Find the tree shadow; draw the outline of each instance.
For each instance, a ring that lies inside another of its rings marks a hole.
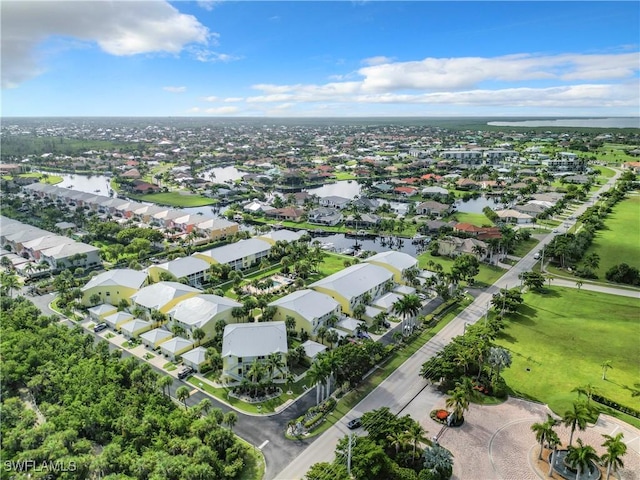
[[[515,337],[510,334],[503,331],[502,331],[498,333],[497,338],[504,340],[509,343],[514,344],[518,342],[518,341]]]

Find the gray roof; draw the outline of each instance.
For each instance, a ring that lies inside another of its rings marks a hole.
[[[82,289],[84,291],[96,287],[121,286],[134,289],[139,289],[146,280],[146,274],[143,272],[130,269],[117,269],[104,272],[93,277]]]
[[[351,317],[345,317],[337,323],[336,327],[346,331],[353,332],[361,325],[365,324],[365,322]]]
[[[206,350],[204,347],[197,347],[183,354],[182,357],[183,361],[187,361],[191,363],[196,365],[200,365],[204,363],[207,359]]]
[[[393,278],[393,274],[386,268],[368,263],[362,263],[349,267],[318,281],[308,286],[311,287],[322,287],[330,289],[338,293],[348,299],[361,295]]]
[[[147,321],[136,318],[132,320],[121,325],[121,330],[131,334],[143,328],[150,327],[151,323]]]
[[[373,303],[373,306],[381,308],[387,310],[385,311],[390,311],[395,303],[395,302],[404,297],[401,294],[389,292],[375,300]]]
[[[79,242],[71,241],[71,243],[60,244],[49,248],[41,250],[41,255],[45,257],[50,257],[56,259],[64,259],[77,254],[87,254],[91,252],[99,252],[99,248],[95,247],[91,245]]]
[[[226,264],[256,254],[269,251],[271,248],[271,244],[267,241],[256,238],[250,238],[202,252],[199,254],[201,255],[209,257],[221,264]]]
[[[105,322],[114,327],[119,323],[133,319],[134,317],[131,313],[120,311],[115,313],[104,318]]]
[[[163,328],[157,328],[152,330],[151,330],[140,335],[140,338],[145,340],[151,343],[156,343],[160,340],[173,337],[173,333]]]
[[[102,304],[94,306],[88,309],[89,312],[99,316],[104,314],[108,312],[112,312],[117,309],[116,307],[110,304]]]
[[[270,303],[269,306],[281,307],[294,311],[304,318],[310,321],[321,317],[335,310],[340,304],[327,294],[308,289],[303,289],[292,293]]]
[[[190,325],[200,328],[214,318],[220,314],[235,307],[242,307],[242,304],[229,298],[211,294],[201,294],[186,299],[179,302],[168,314],[176,320],[186,325]]]
[[[147,308],[154,308],[159,309],[171,301],[193,292],[200,293],[202,290],[176,282],[158,282],[158,283],[147,286],[135,293],[129,298],[137,304]]]
[[[178,258],[161,264],[156,265],[156,267],[165,270],[173,275],[177,278],[187,277],[187,276],[208,270],[210,264],[205,260],[192,256]]]
[[[319,354],[327,350],[328,347],[320,343],[310,340],[306,340],[302,345],[305,351],[305,355],[309,358],[313,359]]]
[[[285,353],[288,351],[286,330],[285,322],[262,322],[260,323],[232,324],[225,326],[223,337],[222,358],[230,356],[241,357],[251,357],[264,356],[274,353]]]
[[[374,262],[388,265],[401,271],[405,270],[405,269],[414,267],[418,265],[418,260],[414,257],[406,253],[395,251],[384,251],[376,254],[366,259],[365,262]]]
[[[268,238],[274,241],[280,241],[293,242],[299,240],[301,236],[307,232],[303,231],[299,231],[297,232],[285,229],[275,230],[262,235],[258,238]]]
[[[188,348],[194,345],[194,342],[180,337],[175,337],[163,342],[160,346],[161,350],[170,353],[175,353],[186,348]]]

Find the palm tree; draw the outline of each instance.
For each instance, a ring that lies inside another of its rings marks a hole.
[[[201,341],[206,335],[205,331],[201,328],[197,327],[193,329],[192,334],[192,338],[197,341],[197,345],[199,346]]]
[[[580,291],[581,288],[584,282],[580,280],[576,281],[576,286],[579,291]]]
[[[539,453],[538,460],[542,460],[542,454],[543,448],[545,441],[554,433],[553,427],[557,425],[557,422],[551,415],[547,414],[547,419],[545,422],[535,423],[531,426],[531,430],[534,432],[535,436],[540,445],[540,449]]]
[[[276,371],[282,374],[285,364],[280,353],[275,353],[275,352],[268,355],[266,360],[266,364],[269,378],[273,378]]]
[[[569,443],[569,447],[571,447],[574,433],[577,427],[580,430],[585,430],[590,417],[590,413],[586,404],[579,402],[574,402],[571,410],[566,411],[562,419],[563,424],[568,427],[570,426],[571,430]]]
[[[592,398],[594,394],[598,391],[596,387],[589,383],[583,386],[577,387],[572,390],[572,392],[575,392],[579,394],[577,395],[584,395],[587,399],[587,406],[589,406]]]
[[[339,341],[340,337],[337,331],[333,329],[332,329],[330,330],[329,330],[326,336],[327,340],[329,343],[330,348],[332,349],[334,344],[335,344]]]
[[[548,476],[551,477],[553,472],[553,468],[555,460],[557,453],[557,447],[561,444],[560,439],[558,435],[555,431],[551,430],[547,433],[546,440],[548,447],[552,449],[551,457],[549,462],[550,466]]]
[[[20,283],[16,274],[3,271],[0,275],[0,286],[4,294],[8,294],[12,298],[13,290],[20,290]]]
[[[426,436],[428,432],[417,422],[413,422],[409,428],[405,433],[406,439],[413,444],[413,458],[415,462],[415,457],[418,443],[425,443],[431,445],[430,439]]]
[[[387,436],[387,440],[390,446],[395,447],[396,455],[398,455],[401,448],[406,444],[407,437],[406,432],[397,431]]]
[[[323,325],[319,327],[316,333],[317,338],[319,338],[321,343],[323,343],[324,338],[327,334],[328,330],[326,326]]]
[[[459,421],[463,420],[464,416],[464,411],[469,409],[469,395],[467,391],[460,386],[458,386],[449,392],[450,397],[446,401],[447,408],[453,408],[454,414],[457,420]]]
[[[605,442],[601,445],[607,449],[606,453],[601,457],[601,461],[607,466],[606,480],[609,479],[611,471],[616,472],[618,468],[625,466],[621,458],[627,452],[627,445],[622,441],[624,434],[621,432],[614,436],[604,434]]]
[[[255,397],[257,394],[259,383],[263,376],[265,372],[265,367],[263,363],[255,359],[248,370],[246,375],[250,378],[252,383],[255,388]]]
[[[329,368],[327,363],[321,361],[321,359],[317,359],[309,368],[306,373],[306,377],[310,380],[311,384],[316,384],[316,405],[319,405],[320,401],[320,390],[322,385],[330,374]]]
[[[162,390],[163,394],[165,394],[165,388],[168,388],[167,389],[172,385],[174,380],[171,376],[167,375],[165,375],[158,379],[157,384]]]
[[[225,414],[224,413],[223,423],[227,425],[230,430],[233,430],[233,428],[237,422],[238,418],[237,414],[233,411],[230,411]]]
[[[184,386],[180,386],[176,391],[176,396],[178,400],[183,402],[186,411],[187,407],[186,400],[189,398],[190,394],[188,387]]]
[[[584,445],[581,439],[577,439],[578,446],[574,447],[570,445],[568,448],[568,452],[566,457],[566,461],[569,466],[577,470],[576,479],[579,480],[582,473],[585,470],[589,471],[592,463],[600,460],[594,448],[588,445]]]
[[[402,320],[402,331],[404,332],[407,326],[407,319],[416,317],[421,310],[422,306],[420,299],[416,294],[409,294],[397,300],[393,305],[393,312],[401,316]]]
[[[488,361],[492,368],[495,372],[495,379],[499,378],[501,369],[510,367],[512,362],[512,358],[509,351],[501,347],[491,347],[490,350]]]
[[[602,372],[602,380],[606,380],[606,373],[608,369],[613,368],[611,360],[606,360],[601,364]]]

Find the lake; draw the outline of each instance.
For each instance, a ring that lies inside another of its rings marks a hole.
[[[504,208],[504,204],[492,198],[482,196],[477,198],[466,201],[461,200],[457,200],[455,204],[457,211],[463,213],[482,213],[483,209],[488,206],[493,210],[499,210]]]
[[[488,122],[488,125],[497,126],[508,126],[539,127],[580,127],[603,128],[640,128],[640,117],[612,117],[610,118],[587,118],[543,119],[519,121],[500,121]]]
[[[110,177],[99,175],[94,175],[90,176],[86,175],[69,174],[53,172],[41,172],[53,176],[58,176],[63,179],[61,183],[56,184],[55,186],[67,188],[88,193],[94,193],[106,196],[109,196],[110,186],[109,187]],[[113,196],[117,196],[115,191]]]
[[[199,176],[204,179],[216,183],[222,183],[233,182],[236,180],[240,180],[245,173],[240,171],[234,166],[227,166],[225,167],[215,167],[202,172]]]

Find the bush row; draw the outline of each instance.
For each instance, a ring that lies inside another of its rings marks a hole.
[[[614,409],[621,412],[632,416],[636,418],[640,418],[640,411],[624,405],[621,405],[614,401],[606,397],[596,394],[595,393],[592,397],[593,400],[599,403]]]

